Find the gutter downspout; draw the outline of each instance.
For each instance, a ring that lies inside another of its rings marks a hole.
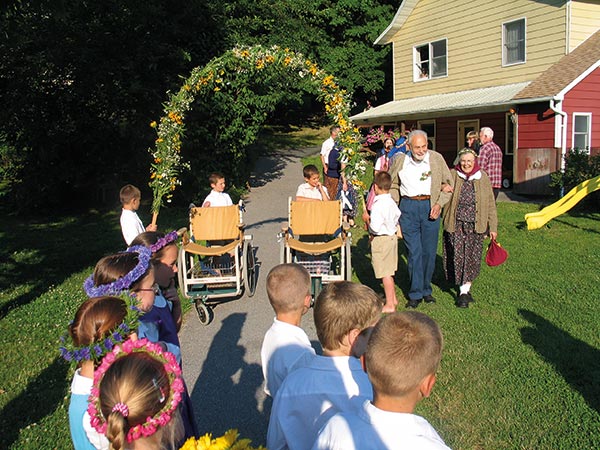
[[[567,113],[562,110],[562,104],[563,98],[555,97],[550,100],[549,106],[551,110],[557,114],[561,116],[560,131],[561,141],[560,145],[561,149],[561,160],[560,169],[564,174],[565,168],[566,147],[567,129]],[[561,199],[564,195],[564,188],[561,188],[560,195]]]

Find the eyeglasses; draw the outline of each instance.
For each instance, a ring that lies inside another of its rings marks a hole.
[[[151,288],[141,288],[136,290],[136,292],[154,292],[155,295],[157,295],[160,293],[160,289],[158,284],[156,283],[155,282]]]

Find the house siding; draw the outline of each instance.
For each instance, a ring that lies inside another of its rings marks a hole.
[[[570,30],[569,43],[569,52],[573,50],[600,28],[600,2],[596,1],[571,1],[571,8]]]
[[[555,113],[550,109],[548,101],[541,103],[520,105],[518,113],[518,148],[554,148],[554,139]]]
[[[566,53],[566,9],[564,0],[550,0],[543,2],[532,2],[528,0],[497,0],[493,2],[460,0],[423,0],[418,3],[402,28],[393,38],[394,100],[506,84],[508,78],[513,83],[532,80]],[[413,46],[447,38],[448,77],[413,82]],[[526,18],[526,63],[502,67],[502,23],[521,18]]]
[[[572,89],[568,92],[563,103],[563,110],[568,113],[567,136],[567,148],[572,148],[573,116],[573,112],[584,113],[592,113],[592,139],[591,144],[592,154],[596,154],[600,152],[600,104],[597,97],[600,90],[600,68],[597,68],[586,77]]]

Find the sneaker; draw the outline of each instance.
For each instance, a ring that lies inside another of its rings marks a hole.
[[[413,308],[413,309],[418,307],[422,300],[423,299],[409,299],[406,305],[407,308]]]
[[[475,300],[472,296],[470,292],[466,292],[468,293],[466,294],[468,297],[470,303],[475,302]]]
[[[460,308],[468,308],[469,304],[469,296],[466,294],[460,294],[456,302],[456,306]]]
[[[431,295],[425,295],[423,298],[423,299],[425,302],[426,303],[436,303],[436,299]]]

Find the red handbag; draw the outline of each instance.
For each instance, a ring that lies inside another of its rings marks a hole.
[[[485,261],[488,266],[496,266],[500,265],[505,262],[508,257],[508,252],[494,239],[492,239],[489,244],[486,254]]]

